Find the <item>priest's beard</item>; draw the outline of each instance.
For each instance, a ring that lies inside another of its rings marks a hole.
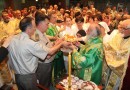
[[[90,34],[87,35],[88,40],[94,37],[97,37],[98,35],[98,34],[97,30],[92,30]]]

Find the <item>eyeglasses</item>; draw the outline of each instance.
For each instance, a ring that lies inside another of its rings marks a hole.
[[[129,30],[130,28],[130,27],[120,27],[121,29],[125,31],[125,30]]]
[[[130,28],[125,28],[125,30],[130,30]]]

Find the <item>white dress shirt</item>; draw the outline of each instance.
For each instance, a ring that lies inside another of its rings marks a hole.
[[[23,32],[19,34],[14,36],[8,48],[9,52],[9,63],[15,72],[15,74],[26,74],[35,73],[36,70],[38,66],[38,58],[42,59],[43,60],[45,59],[49,51],[49,48],[45,48],[45,46],[41,44],[38,43],[40,42],[35,42],[29,38],[28,34],[27,34]]]

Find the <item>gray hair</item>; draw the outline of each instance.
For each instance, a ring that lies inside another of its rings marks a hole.
[[[91,24],[89,27],[89,32],[90,30],[88,37],[89,35],[89,38],[100,36],[101,34],[100,28],[98,24]]]

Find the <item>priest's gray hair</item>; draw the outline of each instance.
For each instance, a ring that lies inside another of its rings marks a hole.
[[[88,33],[89,38],[93,37],[97,37],[101,35],[100,26],[97,24],[92,24],[89,26]]]

